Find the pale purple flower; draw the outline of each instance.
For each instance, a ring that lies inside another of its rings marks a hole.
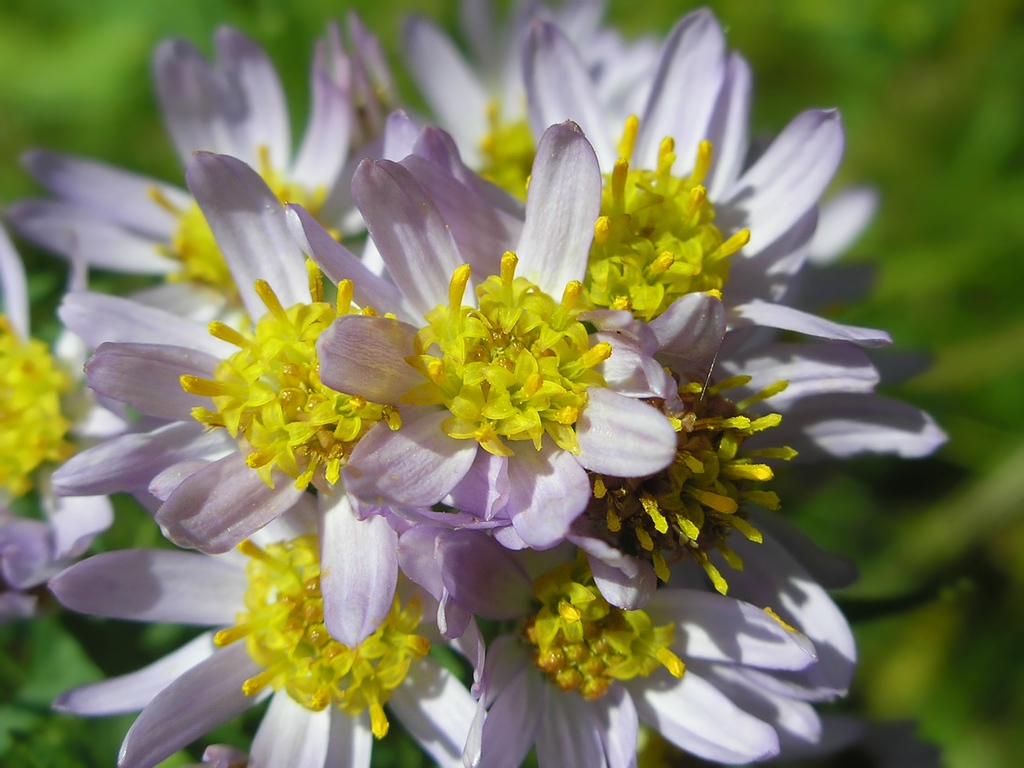
[[[814,668],[817,650],[807,637],[754,605],[708,592],[700,587],[660,589],[642,611],[626,612],[601,603],[584,560],[573,563],[571,549],[561,548],[541,553],[508,551],[481,531],[411,531],[402,536],[436,535],[436,550],[424,556],[420,541],[410,547],[411,563],[443,585],[446,599],[479,616],[517,624],[488,646],[477,719],[466,746],[468,765],[517,766],[535,744],[541,766],[627,766],[635,764],[639,723],[645,721],[682,748],[704,758],[733,764],[768,758],[780,750],[776,719],[760,703],[768,698],[786,714],[808,718],[807,728],[814,728],[816,714],[800,698],[782,690],[788,678]]]
[[[59,313],[68,327],[99,347],[85,368],[89,385],[98,393],[159,421],[157,428],[112,439],[74,457],[54,476],[58,492],[70,496],[128,491],[145,500],[168,537],[177,544],[210,553],[224,553],[298,503],[308,500],[307,485],[317,486],[318,522],[325,566],[326,622],[333,636],[354,645],[373,632],[389,609],[397,578],[396,534],[383,517],[359,523],[353,515],[343,484],[329,478],[330,462],[343,460],[343,455],[308,459],[307,449],[321,447],[319,426],[308,430],[301,415],[283,425],[279,409],[266,416],[265,442],[255,446],[256,436],[242,426],[234,439],[223,426],[229,417],[216,411],[216,399],[195,393],[225,385],[216,376],[242,348],[268,355],[268,368],[256,378],[259,392],[244,391],[242,398],[257,399],[257,406],[288,396],[275,353],[312,354],[312,344],[281,345],[307,327],[296,313],[261,343],[217,323],[218,337],[191,320],[120,298],[81,291],[68,294]],[[288,229],[285,211],[256,172],[236,158],[200,153],[188,171],[189,182],[222,248],[247,313],[257,324],[279,322],[270,303],[301,312],[334,312],[333,306],[313,300],[304,256]],[[315,357],[305,360],[313,397],[335,397],[316,388]],[[345,266],[366,271],[355,257],[337,245]],[[322,428],[329,431],[337,426],[330,411]],[[247,463],[249,457],[265,450],[263,462]],[[206,423],[196,418],[193,408],[208,414]],[[183,377],[193,382],[189,390],[183,389]],[[339,267],[329,264],[328,275]]]
[[[631,394],[620,394],[612,377],[606,382],[586,370],[620,354],[612,341],[588,340],[584,327],[573,321],[597,212],[601,180],[592,149],[575,125],[552,126],[540,143],[521,234],[513,252],[475,260],[460,249],[465,222],[446,217],[431,196],[435,186],[421,184],[411,170],[431,163],[365,162],[356,173],[353,190],[371,235],[400,294],[400,301],[373,305],[377,313],[394,312],[393,318],[352,315],[338,318],[318,343],[321,379],[334,389],[400,408],[402,426],[397,430],[381,423],[357,445],[343,474],[348,488],[367,508],[377,505],[428,508],[442,501],[464,513],[448,517],[455,524],[478,524],[498,528],[508,546],[548,547],[558,542],[591,497],[587,469],[619,475],[643,475],[659,470],[671,459],[675,436],[663,415]],[[518,319],[525,310],[508,305],[508,320],[478,319],[477,297],[499,307],[522,276],[516,291],[532,291],[551,316],[533,308],[547,334],[542,341],[520,341]],[[458,349],[433,346],[446,321],[455,330],[443,342],[484,337],[490,368],[463,368],[479,361],[458,359]],[[577,350],[555,370],[530,368],[558,342]],[[335,245],[302,220],[310,247],[320,261],[328,260]],[[475,389],[477,370],[487,370],[488,387]],[[379,280],[366,283],[381,299],[389,299]],[[496,323],[493,336],[480,337],[480,323]],[[632,365],[654,364],[649,358],[632,354]],[[569,369],[585,385],[566,384]],[[558,387],[574,394],[557,399]],[[628,363],[617,377],[628,379]],[[551,398],[537,406],[532,397]],[[505,365],[513,383],[505,383]],[[474,271],[489,260],[490,268]]]
[[[80,341],[69,334],[62,335],[52,354],[45,344],[31,337],[28,294],[24,268],[5,230],[0,226],[0,286],[2,290],[4,313],[0,318],[0,422],[2,433],[0,476],[0,610],[0,621],[31,615],[37,599],[28,592],[44,583],[49,577],[84,553],[96,535],[109,527],[113,518],[112,505],[106,495],[91,495],[69,500],[53,496],[50,477],[56,465],[85,443],[127,430],[128,420],[84,392],[79,371],[85,351]],[[36,488],[44,520],[24,519],[10,510],[13,500]],[[83,276],[77,269],[72,277],[72,286],[82,281]]]
[[[518,0],[504,22],[496,18],[497,4],[491,0],[463,0],[459,5],[459,23],[471,55],[468,60],[449,37],[428,19],[414,15],[405,22],[404,43],[409,69],[440,126],[451,134],[468,163],[478,170],[494,163],[493,153],[507,152],[494,141],[510,134],[529,139],[526,121],[526,96],[522,77],[524,40],[531,23],[542,18],[558,25],[586,57],[584,67],[592,74],[605,106],[627,116],[642,99],[640,83],[655,63],[658,45],[648,36],[627,42],[616,30],[601,25],[607,5],[599,0],[550,4]]]
[[[308,129],[297,152],[293,153],[287,105],[278,75],[262,48],[239,31],[223,26],[215,35],[216,62],[208,63],[196,48],[183,39],[169,39],[156,48],[153,61],[155,85],[168,130],[183,164],[187,165],[198,150],[231,154],[257,170],[280,199],[305,203],[328,227],[341,227],[352,209],[346,167],[357,116],[351,99],[364,97],[370,86],[364,65],[351,62],[340,48],[340,33],[332,26],[326,42],[320,45],[312,71],[312,112]],[[11,220],[25,237],[64,256],[75,255],[91,266],[127,273],[174,276],[177,281],[138,294],[139,301],[207,320],[225,311],[225,301],[234,299],[235,285],[195,200],[185,189],[96,162],[44,150],[32,150],[23,157],[28,171],[56,197],[23,201],[10,209]],[[356,19],[351,26],[358,59],[375,46]]]
[[[396,604],[381,632],[395,632],[395,649],[381,657],[380,664],[404,664],[395,654],[411,648],[407,672],[374,688],[374,671],[362,679],[320,674],[337,657],[316,651],[330,640],[318,620],[304,559],[315,550],[313,504],[306,504],[258,532],[240,552],[219,556],[163,550],[124,550],[100,554],[68,569],[50,582],[51,590],[66,607],[91,615],[145,622],[167,622],[212,628],[175,652],[134,673],[70,690],[54,701],[57,710],[92,717],[142,710],[123,742],[117,764],[122,768],[150,768],[217,726],[269,698],[270,704],[249,751],[252,765],[327,768],[334,765],[369,766],[374,735],[381,738],[389,727],[382,704],[441,766],[457,766],[475,709],[471,696],[452,674],[424,655],[427,639],[407,633],[428,631],[409,609],[424,597],[407,594]],[[286,627],[278,598],[287,593],[302,603]],[[206,761],[222,765],[237,754],[212,747]],[[351,654],[356,645],[342,649],[335,644],[329,653]],[[267,667],[256,658],[274,659],[280,667]],[[365,649],[369,660],[378,658],[372,648]],[[299,552],[298,559],[286,560],[289,552]],[[293,621],[305,622],[295,631]],[[260,562],[274,561],[260,570]],[[402,645],[402,633],[411,638]]]
[[[721,593],[731,587],[731,575],[749,556],[756,559],[769,552],[769,547],[734,545],[771,538],[760,525],[772,525],[773,515],[760,508],[778,508],[778,497],[748,481],[764,482],[772,478],[771,464],[780,459],[804,459],[889,452],[908,457],[927,455],[945,440],[945,435],[929,415],[907,404],[874,393],[879,372],[856,344],[874,344],[876,332],[842,325],[808,315],[798,318],[791,329],[824,339],[812,342],[775,342],[761,329],[726,330],[728,314],[721,301],[707,294],[689,294],[675,301],[664,314],[645,325],[624,314],[615,330],[623,347],[631,343],[666,366],[682,389],[665,400],[664,410],[678,419],[681,445],[673,466],[663,473],[618,484],[595,478],[595,498],[587,512],[573,526],[569,539],[588,552],[597,582],[608,600],[621,607],[642,607],[655,589],[657,578],[668,581],[668,568],[681,557],[700,563]],[[731,417],[744,417],[743,432],[732,432],[732,453],[715,444],[730,428]],[[732,567],[719,570],[722,561],[707,559],[716,550],[731,559]],[[681,509],[690,522],[668,525]],[[635,514],[630,523],[619,530],[618,517]],[[688,510],[695,502],[703,508],[695,517]],[[722,393],[715,389],[720,381],[731,382]],[[688,401],[679,400],[688,386]],[[776,567],[769,559],[766,570]]]

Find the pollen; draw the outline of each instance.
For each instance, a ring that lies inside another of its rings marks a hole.
[[[321,711],[332,705],[352,716],[369,710],[372,730],[376,738],[382,738],[390,728],[383,706],[405,678],[412,663],[429,652],[430,642],[415,633],[421,618],[421,607],[415,596],[403,606],[396,595],[388,614],[376,632],[353,649],[335,640],[324,626],[317,536],[308,535],[261,548],[247,540],[238,549],[249,558],[246,569],[249,584],[245,597],[245,611],[238,614],[235,626],[216,633],[214,643],[222,647],[244,639],[250,657],[264,670],[243,683],[243,692],[254,696],[267,687],[285,691],[294,701],[313,711]]]
[[[72,455],[73,446],[64,438],[71,425],[61,412],[61,396],[69,392],[70,382],[67,374],[58,367],[45,344],[37,339],[21,340],[6,317],[0,315],[0,490],[13,497],[28,493],[33,487],[32,472],[45,462],[60,462]]]
[[[180,263],[180,270],[170,276],[169,280],[192,282],[211,287],[234,300],[238,298],[234,280],[203,212],[195,201],[184,207],[177,205],[157,188],[150,188],[150,196],[155,202],[177,218],[177,226],[170,240],[158,248],[160,253]],[[299,203],[315,217],[326,199],[326,189],[309,190],[287,179],[273,166],[267,147],[261,146],[258,151],[259,161],[257,171],[281,203]]]
[[[574,426],[587,400],[587,388],[607,385],[595,368],[611,354],[611,346],[604,342],[591,345],[586,327],[576,317],[586,307],[581,300],[581,284],[574,282],[567,285],[559,302],[524,278],[515,276],[518,259],[511,251],[502,258],[501,274],[488,277],[476,290],[479,308],[462,305],[471,270],[466,264],[456,270],[451,280],[448,305],[441,305],[426,315],[428,324],[416,334],[416,355],[406,359],[426,380],[401,398],[406,404],[446,406],[452,415],[442,423],[443,432],[456,439],[476,439],[485,450],[500,456],[514,455],[510,443],[528,441],[539,451],[546,434],[560,447],[575,454],[579,451]]]
[[[630,163],[639,127],[636,116],[627,119],[622,141],[619,145],[620,159],[605,177],[600,216],[596,222],[585,285],[588,300],[598,307],[631,310],[637,318],[648,321],[662,314],[674,300],[687,293],[720,290],[728,280],[729,258],[749,241],[749,230],[743,229],[726,239],[714,223],[715,212],[703,183],[711,163],[712,147],[708,140],[700,143],[691,173],[682,177],[672,172],[677,159],[673,139],[665,138],[660,145],[656,169],[636,169]]]
[[[538,578],[534,584],[534,592],[543,607],[525,623],[522,634],[525,644],[532,650],[534,662],[555,686],[564,691],[576,691],[587,700],[601,698],[616,679],[622,681],[648,676],[662,666],[679,679],[685,672],[685,664],[670,648],[674,640],[674,626],[670,624],[656,627],[644,611],[625,611],[612,606],[604,599],[596,586],[585,556],[581,554],[574,563],[564,565]]]
[[[536,150],[535,143],[527,121],[523,119],[502,123],[497,104],[492,102],[487,108],[488,130],[480,142],[480,151],[484,161],[479,172],[482,177],[500,187],[521,201],[525,200],[528,185]]]
[[[382,419],[395,429],[401,424],[397,410],[333,390],[321,382],[315,344],[320,335],[338,315],[359,312],[351,306],[352,286],[344,281],[339,285],[337,305],[322,301],[319,272],[311,267],[311,303],[284,308],[268,283],[257,281],[255,289],[269,310],[250,332],[237,331],[217,321],[210,325],[210,334],[239,347],[239,351],[217,364],[213,380],[183,375],[180,382],[185,391],[212,399],[213,408],[193,408],[193,417],[212,428],[224,428],[243,445],[249,466],[258,471],[265,482],[273,488],[272,471],[277,468],[295,480],[296,488],[305,489],[310,483],[324,491],[335,484],[353,449],[364,434]]]
[[[685,383],[678,391],[684,406],[682,412],[667,414],[678,434],[675,461],[663,471],[644,478],[617,478],[592,474],[593,499],[587,513],[594,521],[605,524],[611,541],[623,552],[649,560],[662,582],[669,579],[669,566],[687,556],[702,566],[715,588],[726,595],[729,583],[708,556],[716,549],[733,569],[742,569],[742,560],[728,545],[728,537],[735,531],[756,544],[762,541],[761,533],[746,519],[746,507],[752,504],[775,510],[781,505],[777,493],[763,488],[775,475],[766,459],[789,460],[797,454],[789,447],[742,450],[745,439],[778,425],[782,417],[775,413],[755,417],[744,411],[784,389],[787,382],[779,382],[736,403],[721,393],[748,383],[750,377],[736,377],[708,386],[701,382]]]

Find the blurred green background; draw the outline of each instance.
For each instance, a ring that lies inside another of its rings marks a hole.
[[[1024,314],[1020,297],[1024,243],[1024,4],[1008,0],[723,0],[711,4],[728,31],[730,45],[746,54],[756,75],[754,130],[777,133],[796,112],[812,106],[837,106],[843,114],[849,139],[838,183],[871,183],[883,201],[874,224],[846,258],[876,265],[878,282],[868,299],[835,312],[844,321],[889,329],[899,347],[932,355],[930,370],[887,391],[930,410],[950,434],[950,443],[929,461],[860,460],[822,470],[789,472],[778,486],[788,511],[823,544],[858,561],[864,578],[844,599],[858,633],[863,660],[850,701],[855,710],[880,718],[918,718],[920,735],[941,745],[952,768],[1011,768],[1024,752],[1024,515]],[[284,3],[265,0],[3,0],[0,4],[0,207],[38,190],[17,165],[20,152],[35,145],[73,152],[180,183],[182,173],[164,135],[151,90],[148,56],[161,38],[182,34],[209,52],[211,31],[222,22],[237,25],[265,45],[282,72],[291,101],[296,136],[306,122],[311,45],[327,20],[355,7],[382,40],[393,66],[400,67],[399,22],[408,5],[392,0]],[[142,628],[57,615],[0,630],[0,763],[7,766],[111,765],[130,717],[89,722],[47,714],[49,700],[70,685],[133,669],[181,641],[180,629]],[[54,332],[52,309],[65,280],[62,264],[21,244],[30,266],[36,330]],[[691,5],[664,0],[613,3],[609,18],[631,34],[662,33]],[[126,505],[104,547],[152,544],[157,533]],[[452,26],[455,0],[415,2],[415,9]],[[416,757],[401,741],[374,755],[379,765],[409,765]],[[236,724],[213,738],[242,739]],[[413,98],[408,79],[399,76],[403,94]],[[188,763],[184,754],[167,765]]]

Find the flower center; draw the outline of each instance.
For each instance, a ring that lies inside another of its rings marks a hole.
[[[675,638],[673,624],[655,627],[645,611],[625,611],[612,606],[600,595],[585,557],[580,555],[573,564],[566,564],[538,578],[534,584],[534,592],[543,605],[537,614],[529,618],[523,631],[526,642],[535,648],[533,660],[555,685],[564,691],[578,691],[585,699],[592,700],[604,695],[613,680],[625,680],[649,675],[663,665],[677,678],[684,674],[685,665],[669,647]]]
[[[668,137],[661,142],[656,170],[632,169],[627,158],[632,156],[639,125],[637,117],[627,119],[619,157],[611,174],[606,174],[600,215],[596,223],[588,271],[585,281],[587,297],[596,307],[631,310],[637,318],[648,321],[662,314],[675,299],[687,293],[720,290],[728,280],[729,258],[749,241],[749,230],[743,229],[726,239],[714,224],[715,213],[703,183],[711,161],[712,146],[707,140],[700,143],[693,171],[686,177],[673,176],[672,169],[676,159],[673,140]]]
[[[592,474],[594,499],[587,512],[592,518],[603,519],[617,547],[628,553],[651,561],[660,580],[669,580],[669,565],[687,554],[701,565],[719,592],[726,595],[728,583],[707,555],[717,549],[734,569],[742,569],[742,559],[727,546],[726,539],[734,529],[755,543],[763,541],[760,532],[747,521],[741,506],[746,501],[774,510],[780,508],[778,495],[761,487],[774,477],[772,469],[761,459],[792,459],[796,452],[787,447],[750,450],[739,455],[744,439],[781,423],[779,413],[756,417],[743,414],[750,406],[785,389],[787,382],[781,381],[735,404],[720,393],[748,382],[750,377],[738,376],[707,387],[701,382],[686,383],[678,390],[685,407],[681,414],[667,414],[678,434],[676,456],[671,466],[652,476],[630,479]]]
[[[152,198],[162,207],[178,218],[177,228],[170,242],[159,247],[162,254],[181,263],[181,270],[168,278],[174,281],[191,281],[210,286],[233,298],[237,298],[237,291],[233,278],[205,216],[197,203],[193,201],[185,208],[178,207],[157,189],[153,188],[150,192]],[[289,180],[271,165],[268,148],[261,146],[259,150],[259,174],[282,204],[288,202],[301,204],[315,216],[326,198],[326,189],[309,190]]]
[[[251,658],[265,670],[244,682],[243,692],[253,696],[269,685],[276,690],[283,689],[297,702],[312,711],[321,711],[331,704],[351,716],[370,709],[372,730],[378,739],[388,732],[389,723],[383,709],[393,690],[403,682],[413,661],[426,655],[430,648],[429,640],[414,633],[421,620],[421,608],[415,596],[403,607],[396,595],[388,615],[375,633],[353,649],[331,638],[324,625],[317,537],[309,535],[260,548],[247,539],[238,548],[250,558],[246,568],[249,584],[245,597],[246,612],[239,613],[234,627],[217,632],[213,642],[222,647],[244,638]]]
[[[16,497],[30,491],[33,485],[30,475],[41,463],[62,461],[71,455],[74,447],[64,439],[71,424],[61,413],[61,395],[69,391],[70,383],[66,373],[58,368],[45,343],[35,339],[21,340],[6,317],[0,315],[0,489]]]
[[[480,149],[484,159],[483,164],[479,172],[482,177],[500,187],[521,201],[525,201],[528,184],[536,151],[535,143],[527,121],[523,119],[507,123],[501,123],[497,105],[492,102],[488,107],[488,131],[480,141]]]
[[[213,380],[186,375],[180,378],[184,391],[212,398],[215,409],[193,408],[193,417],[212,427],[223,427],[248,448],[247,462],[273,488],[272,471],[276,467],[296,480],[296,488],[305,488],[311,483],[324,490],[338,481],[342,469],[359,439],[382,419],[395,429],[401,424],[397,410],[333,390],[321,383],[315,345],[320,334],[339,316],[355,311],[351,306],[352,284],[344,280],[338,287],[337,306],[323,301],[321,276],[310,263],[310,286],[312,302],[285,309],[267,282],[256,282],[256,290],[269,311],[250,332],[239,332],[217,321],[210,324],[210,334],[239,347],[239,351],[219,363]],[[373,310],[366,308],[360,313],[374,315]]]
[[[476,289],[480,308],[463,306],[462,299],[471,274],[468,264],[456,269],[450,284],[449,306],[441,305],[426,315],[428,323],[416,336],[416,355],[407,360],[428,380],[405,395],[402,402],[419,405],[445,405],[453,415],[442,423],[443,432],[456,439],[476,439],[485,450],[500,456],[514,455],[505,441],[531,440],[538,451],[545,433],[561,448],[577,454],[579,450],[573,426],[587,401],[587,387],[605,385],[603,378],[592,369],[611,354],[611,346],[604,342],[591,346],[587,330],[577,318],[582,285],[574,281],[566,286],[560,304],[526,279],[514,275],[518,259],[511,251],[503,256],[500,276],[491,276]],[[436,345],[441,356],[429,353]]]

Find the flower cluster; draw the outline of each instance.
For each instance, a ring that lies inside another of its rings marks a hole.
[[[628,42],[601,22],[597,4],[519,5],[506,26],[492,19],[490,4],[467,2],[467,37],[480,62],[470,63],[430,21],[414,17],[405,28],[409,65],[438,124],[403,111],[377,43],[353,16],[347,42],[333,25],[313,58],[311,123],[294,157],[283,90],[268,56],[236,29],[219,30],[212,65],[184,40],[166,41],[154,53],[156,89],[170,135],[186,167],[184,188],[59,153],[31,149],[24,165],[53,196],[12,206],[10,222],[23,237],[70,259],[76,275],[58,313],[84,364],[86,391],[28,330],[24,278],[9,242],[0,239],[6,314],[0,322],[0,492],[4,503],[44,483],[48,523],[3,512],[0,529],[4,615],[25,614],[42,583],[65,608],[96,616],[209,628],[178,651],[135,673],[67,691],[54,704],[58,711],[93,716],[142,710],[121,746],[120,767],[150,768],[228,719],[270,699],[248,750],[211,746],[204,761],[229,766],[369,766],[372,747],[397,720],[439,765],[518,766],[533,749],[540,766],[635,766],[640,745],[655,737],[704,760],[732,764],[835,750],[856,737],[855,728],[820,718],[813,706],[845,694],[857,659],[850,627],[825,590],[850,583],[852,567],[818,549],[783,518],[773,476],[788,463],[879,452],[923,457],[945,439],[928,414],[874,392],[879,376],[864,350],[890,343],[885,332],[837,323],[807,311],[806,264],[827,262],[866,221],[863,192],[820,203],[843,155],[843,128],[834,109],[802,112],[754,161],[749,161],[750,70],[707,9],[685,15],[664,39]],[[133,494],[176,548],[107,551],[72,564],[109,522],[112,493]],[[161,276],[166,281],[127,297],[89,291],[85,267]],[[463,667],[439,664],[445,645],[465,659]]]

